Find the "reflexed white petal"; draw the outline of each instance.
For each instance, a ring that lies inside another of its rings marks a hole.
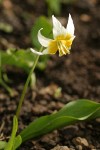
[[[42,52],[39,52],[35,50],[32,48],[29,49],[35,54],[39,55],[43,55],[48,54],[48,49],[46,49]]]
[[[51,40],[52,39],[49,39],[45,37],[41,34],[41,30],[42,30],[41,28],[38,32],[38,39],[41,45],[45,47],[48,47],[48,45]]]
[[[53,24],[53,34],[54,38],[55,38],[60,35],[66,35],[66,30],[59,21],[60,20],[56,19],[56,16],[55,18],[53,14],[52,18]]]
[[[67,33],[71,33],[69,34],[74,35],[74,30],[75,30],[72,18],[70,14],[69,13],[68,23],[66,29],[67,29]]]
[[[43,55],[43,53],[41,52],[39,52],[35,50],[32,48],[29,49],[35,54],[39,55]]]

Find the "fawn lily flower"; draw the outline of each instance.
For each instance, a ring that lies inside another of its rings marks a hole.
[[[43,47],[44,47],[46,48],[42,51],[44,52],[38,52],[31,48],[31,51],[36,54],[40,55],[49,54],[55,54],[58,50],[59,52],[59,56],[66,55],[66,54],[70,54],[70,51],[72,43],[75,37],[74,34],[74,26],[73,21],[70,14],[69,15],[67,26],[66,28],[63,26],[62,25],[54,16],[52,16],[53,26],[53,38],[55,39],[49,39],[45,37],[41,34],[41,30],[42,30],[41,28],[38,32],[38,39],[40,43]]]

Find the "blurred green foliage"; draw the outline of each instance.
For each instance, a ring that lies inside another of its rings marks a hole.
[[[28,49],[26,50],[22,49],[18,50],[12,49],[14,50],[8,50],[5,52],[6,51],[1,51],[0,49],[2,61],[2,67],[6,65],[14,66],[22,69],[27,73],[29,73],[30,69],[31,68],[33,64],[35,59],[35,55],[29,50]],[[43,70],[46,66],[46,57],[44,60],[43,57],[41,57],[41,58],[38,64],[37,63],[37,68],[41,70]]]
[[[48,15],[51,16],[53,14],[51,13],[60,14],[61,10],[61,0],[46,0],[48,7]]]
[[[20,68],[26,72],[27,74],[31,71],[30,70],[34,63],[36,56],[36,55],[31,52],[30,49],[24,50],[26,49],[18,49],[20,50],[13,49],[9,49],[6,51],[0,50],[0,60],[1,64],[0,67],[0,71],[2,75],[0,75],[1,77],[0,82],[1,80],[0,84],[10,93],[11,93],[11,88],[6,85],[6,81],[4,77],[3,68],[8,65],[14,67]],[[43,35],[48,37],[51,38],[52,36],[51,32],[52,28],[52,26],[48,19],[47,18],[42,16],[43,17],[39,17],[34,24],[31,31],[31,37],[33,46],[34,48],[39,50],[41,46],[38,40],[37,36],[39,29],[43,28],[43,32],[42,30]],[[44,70],[47,64],[47,63],[49,56],[47,55],[43,56],[41,56],[36,67],[40,70]],[[31,87],[33,87],[34,86],[36,81],[35,74],[32,74],[31,79]],[[1,26],[4,31],[5,29],[5,27],[3,26]],[[12,30],[9,31],[7,27],[6,31],[9,32]],[[6,73],[6,70],[5,71]]]
[[[6,52],[4,51],[0,51],[1,52],[2,62],[2,66],[7,65],[15,66],[23,69],[28,73],[31,66],[32,66],[34,58],[34,55],[30,52],[32,51],[25,50],[27,51],[20,49],[22,50],[18,50],[12,49],[14,50],[7,50]]]
[[[10,33],[13,31],[13,27],[9,24],[1,22],[0,25],[0,30],[5,32]]]
[[[3,0],[0,0],[0,4],[2,4]]]
[[[7,65],[15,66],[22,69],[26,72],[29,73],[30,69],[32,66],[34,62],[36,55],[31,52],[30,49],[25,50],[23,49],[15,50],[17,49],[9,49],[6,51],[0,50],[1,56],[2,63],[1,61],[2,66]],[[37,37],[38,31],[39,29],[43,28],[43,35],[50,37],[52,37],[52,34],[50,34],[52,27],[52,26],[48,20],[44,17],[39,17],[41,18],[38,18],[32,28],[31,33],[32,44],[34,45],[35,49],[40,49],[41,46],[39,42]],[[47,59],[48,61],[48,56],[41,56],[39,61],[37,65],[37,68],[41,70],[42,70],[46,67]]]
[[[79,0],[45,0],[48,6],[48,15],[51,16],[54,12],[55,15],[59,15],[61,12],[61,4],[63,4],[63,3],[67,5],[68,4],[72,4],[77,1]]]

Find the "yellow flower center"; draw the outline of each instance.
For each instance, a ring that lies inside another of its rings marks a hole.
[[[59,56],[65,55],[70,53],[70,50],[73,39],[71,35],[69,34],[65,35],[67,36],[63,35],[60,35],[58,36],[53,40],[49,43],[49,48],[48,46],[49,50],[50,55],[51,54],[55,54],[57,51],[58,49],[59,53]]]

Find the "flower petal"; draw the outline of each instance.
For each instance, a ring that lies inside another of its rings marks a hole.
[[[48,45],[51,40],[52,39],[49,39],[45,37],[41,34],[41,30],[44,28],[41,28],[38,32],[38,39],[41,45],[45,47],[48,47]]]
[[[39,52],[35,50],[32,48],[29,49],[35,54],[39,55],[43,55],[42,52]]]
[[[48,54],[48,49],[44,49],[43,52],[39,52],[35,50],[32,48],[29,49],[35,54],[39,55],[43,55]]]
[[[49,45],[48,50],[49,54],[55,54],[57,52],[58,48],[56,40],[52,40]]]
[[[70,14],[69,15],[67,26],[66,29],[67,29],[67,33],[72,34],[70,35],[74,35],[74,30],[75,30],[72,18]]]
[[[66,35],[66,30],[59,21],[60,20],[56,19],[56,16],[55,18],[53,14],[52,18],[53,24],[53,32],[54,40],[57,36],[62,35]]]

